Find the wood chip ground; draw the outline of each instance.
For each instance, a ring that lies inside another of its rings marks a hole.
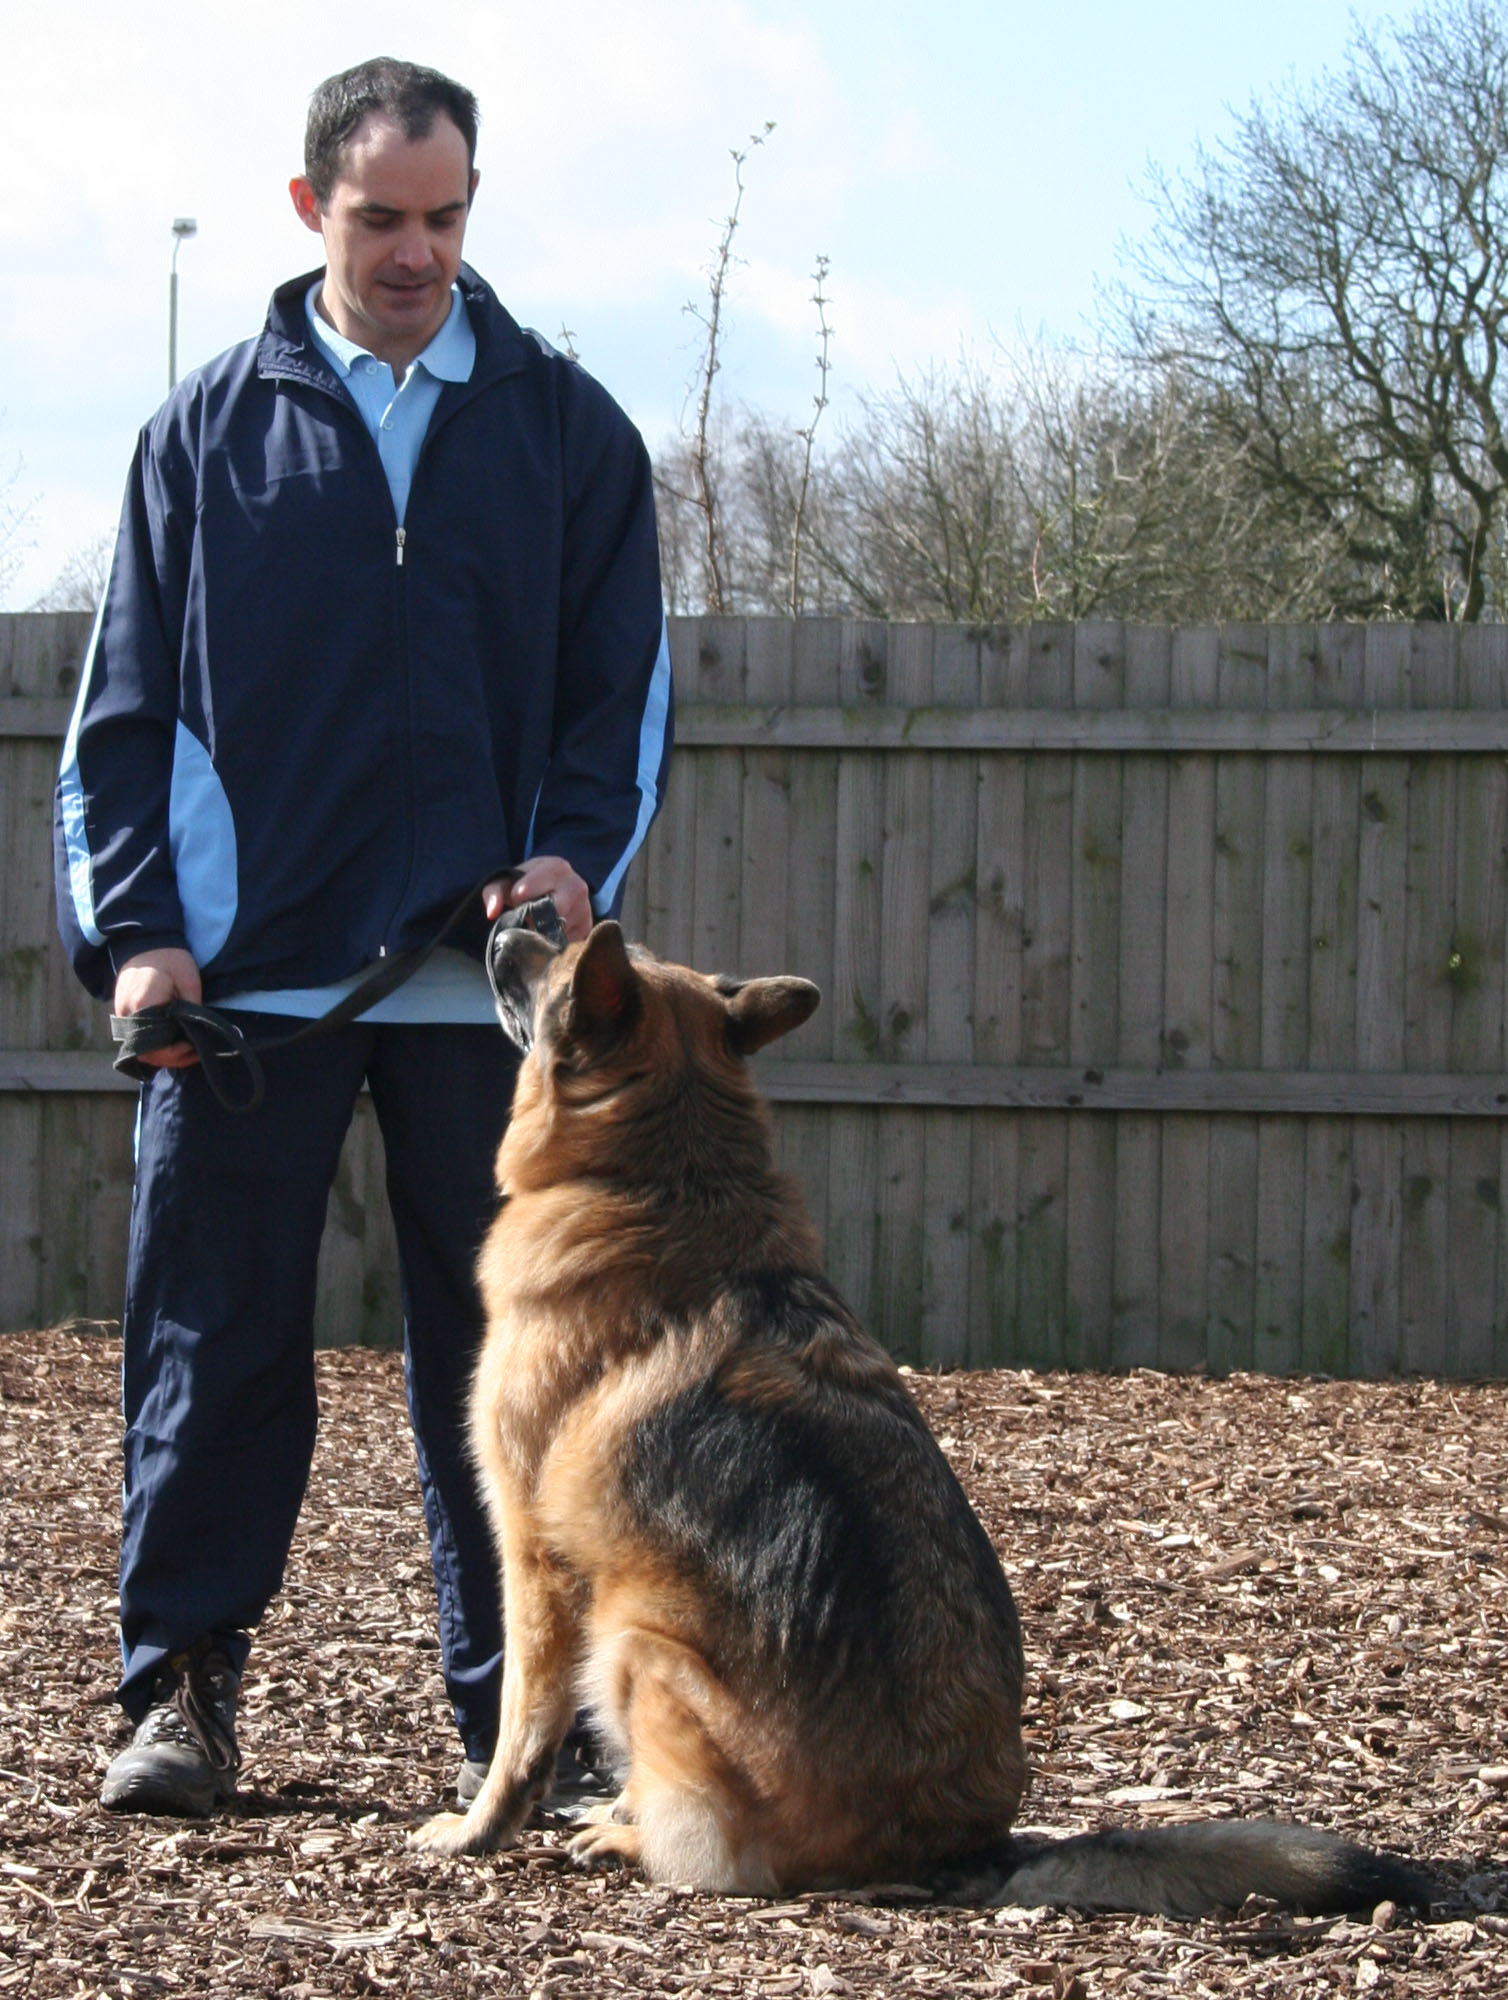
[[[1300,1817],[1429,1860],[1449,1890],[1428,1923],[1390,1913],[1308,1922],[1261,1910],[1197,1924],[924,1904],[906,1896],[807,1896],[775,1904],[706,1897],[573,1870],[547,1828],[488,1861],[435,1863],[407,1851],[406,1830],[443,1799],[459,1757],[439,1682],[432,1596],[397,1357],[358,1350],[320,1355],[322,1438],[285,1589],[257,1637],[242,1710],[243,1785],[235,1811],[195,1825],[110,1817],[95,1804],[100,1773],[125,1736],[113,1703],[119,1343],[101,1334],[55,1330],[0,1338],[0,1997],[232,1995],[1042,1995],[1508,1995],[1508,1390],[1495,1386],[987,1373],[914,1378],[917,1393],[1001,1553],[1027,1628],[1029,1730],[1036,1775],[1024,1822],[1052,1830],[1241,1813]]]

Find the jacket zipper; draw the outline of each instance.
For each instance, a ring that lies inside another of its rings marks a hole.
[[[412,721],[412,675],[405,562],[406,528],[401,524],[396,527],[395,602],[395,636],[402,705],[401,719],[402,731],[399,749],[402,769],[406,851],[404,866],[382,948],[383,956],[394,947],[393,932],[406,901],[413,872],[417,841],[417,781],[415,772]]]
[[[412,731],[408,728],[411,699],[406,577],[396,577],[394,635],[402,700],[402,733],[399,750],[407,852],[400,886],[382,939],[377,942],[376,957],[386,957],[391,950],[393,928],[404,903],[412,875],[417,841],[416,812],[416,782],[413,766]],[[391,506],[391,498],[376,442],[369,432],[350,394],[316,379],[312,385],[347,409],[377,461],[378,478]],[[402,572],[405,564],[406,527],[395,522],[395,570]]]

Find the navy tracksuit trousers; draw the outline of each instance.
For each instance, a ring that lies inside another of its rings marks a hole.
[[[120,1590],[123,1706],[139,1720],[161,1660],[212,1633],[239,1669],[253,1628],[279,1588],[312,1457],[317,1422],[312,1336],[316,1269],[329,1192],[361,1083],[368,1082],[383,1135],[403,1284],[406,1382],[438,1598],[443,1671],[468,1756],[487,1758],[496,1735],[502,1654],[496,1554],[465,1441],[469,1383],[483,1328],[474,1259],[497,1204],[493,1163],[508,1114],[518,1055],[495,1027],[357,1024],[264,1057],[268,1094],[257,1110],[237,1116],[219,1108],[197,1068],[158,1071],[142,1092],[124,1327],[125,1465]],[[296,1025],[270,1016],[240,1016],[251,1035]]]

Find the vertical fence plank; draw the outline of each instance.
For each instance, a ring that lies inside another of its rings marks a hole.
[[[0,1094],[0,1326],[10,1330],[44,1325],[41,1253],[44,1235],[41,1121],[43,1104],[36,1095]],[[81,1199],[81,1190],[67,1184],[64,1189],[46,1189],[49,1226],[54,1208],[68,1206]]]
[[[1403,1065],[1404,900],[1408,834],[1408,767],[1401,758],[1365,757],[1361,764],[1357,915],[1358,933],[1356,1058],[1360,1070],[1399,1070]],[[1401,1131],[1391,1120],[1357,1119],[1352,1133],[1356,1188],[1351,1241],[1351,1317],[1354,1359],[1363,1375],[1395,1374],[1400,1362],[1399,1306]],[[1405,706],[1410,638],[1408,628],[1374,626],[1366,632],[1364,659],[1364,699],[1377,710]]]
[[[1020,1060],[1022,1028],[1021,1004],[1025,886],[1026,759],[1019,755],[988,753],[978,760],[973,1056],[976,1062],[1016,1063]],[[990,1111],[973,1115],[970,1140],[970,1310],[968,1360],[975,1366],[996,1365],[1018,1354],[1020,1121],[1013,1113]],[[1025,632],[987,632],[980,649],[980,698],[982,707],[1017,708],[1026,704],[1030,656]]]
[[[928,912],[931,785],[928,758],[907,755],[887,758],[884,764],[880,939],[880,1039],[884,1058],[893,1063],[928,1059]],[[925,1164],[924,1115],[912,1110],[881,1110],[875,1123],[879,1165],[873,1322],[883,1342],[902,1358],[921,1360],[923,1276],[922,1224]],[[895,625],[890,630],[887,658],[887,699],[901,708],[927,704],[931,698],[933,631],[928,625]]]
[[[39,1257],[40,1306],[43,1324],[89,1316],[88,1252],[91,1212],[98,1185],[98,1168],[91,1151],[92,1133],[88,1101],[80,1096],[58,1094],[46,1097],[41,1104],[40,1143],[40,1175],[43,1188],[69,1187],[74,1197],[67,1205],[51,1213],[41,1234]]]
[[[1119,1007],[1118,989],[1123,807],[1121,759],[1104,756],[1075,757],[1072,776],[1072,846],[1068,862],[1071,935],[1069,1061],[1078,1068],[1107,1067],[1115,1061]],[[1066,1195],[1067,1283],[1064,1360],[1071,1367],[1103,1367],[1109,1363],[1114,1315],[1115,1223],[1115,1120],[1107,1117],[1077,1117],[1069,1122]],[[1122,706],[1125,692],[1125,632],[1119,624],[1083,624],[1075,629],[1072,699],[1076,708]]]
[[[1159,1068],[1163,1062],[1168,816],[1168,763],[1164,757],[1130,756],[1124,760],[1121,913],[1119,949],[1117,1063],[1126,1067]],[[1156,1364],[1159,1354],[1162,1121],[1154,1114],[1128,1114],[1117,1119],[1114,1237],[1114,1300],[1110,1360],[1118,1367]],[[1155,627],[1126,629],[1125,698],[1128,706],[1161,707],[1169,704],[1171,685],[1171,634]]]
[[[739,846],[739,954],[737,964],[726,968],[746,978],[785,973],[790,869],[791,753],[750,749],[743,753],[741,840]],[[743,699],[762,704],[786,703],[791,699],[794,665],[793,620],[750,620],[746,637]]]
[[[396,1235],[385,1187],[385,1150],[374,1107],[367,1098],[358,1106],[358,1115],[365,1118],[366,1142],[361,1158],[364,1181],[363,1205],[366,1224],[365,1253],[360,1315],[362,1345],[392,1346],[401,1332],[403,1309],[397,1262]]]
[[[1165,973],[1164,1062],[1170,1067],[1210,1067],[1214,892],[1214,760],[1205,754],[1173,757],[1169,773]],[[1209,1117],[1193,1114],[1165,1119],[1162,1136],[1161,1278],[1160,1365],[1181,1369],[1204,1363],[1207,1354]],[[1217,692],[1218,634],[1200,627],[1174,633],[1170,690],[1176,706],[1211,707]]]
[[[835,1053],[834,955],[835,938],[833,886],[837,864],[836,844],[839,759],[831,752],[814,752],[792,759],[788,848],[786,949],[781,969],[812,980],[822,990],[822,1004],[817,1013],[787,1044],[790,1055],[829,1060]],[[804,619],[797,622],[792,670],[792,698],[798,703],[824,707],[839,702],[840,621]]]
[[[880,940],[880,859],[883,835],[883,757],[873,753],[844,754],[838,761],[834,919],[834,1058],[871,1061],[881,1053]],[[828,1250],[832,1275],[842,1293],[866,1323],[875,1324],[873,1288],[877,1170],[873,1120],[865,1111],[836,1106],[831,1115]],[[839,698],[850,707],[879,707],[885,699],[887,630],[883,624],[854,622],[843,625],[839,670]]]
[[[1259,757],[1235,755],[1216,760],[1211,1061],[1216,1068],[1253,1069],[1261,1062],[1262,945],[1262,889],[1265,819],[1263,762]],[[1258,1120],[1247,1117],[1225,1117],[1211,1122],[1209,1166],[1209,1295],[1207,1355],[1211,1369],[1220,1373],[1251,1366],[1256,1308],[1257,1219],[1259,1176]],[[1266,629],[1234,624],[1221,630],[1217,666],[1218,699],[1223,708],[1257,709],[1266,705],[1268,670]]]
[[[126,1259],[134,1180],[136,1099],[106,1093],[90,1101],[91,1161],[96,1177],[91,1184],[87,1265],[88,1318],[119,1322],[124,1308]]]
[[[838,758],[825,751],[791,759],[786,887],[787,917],[784,956],[778,969],[814,981],[823,997],[815,1015],[787,1041],[786,1052],[793,1058],[828,1060],[834,1056],[837,1013],[834,960]],[[782,1106],[776,1124],[781,1164],[801,1182],[814,1224],[824,1239],[828,1233],[832,1114],[823,1106]],[[791,676],[792,696],[796,702],[820,706],[837,704],[839,693],[840,628],[837,620],[796,620]]]
[[[0,743],[0,826],[5,844],[0,911],[0,1048],[42,1048],[47,1016],[44,939],[51,934],[50,842],[43,844],[54,759],[51,746],[22,739]],[[50,1241],[71,1245],[86,1222],[88,1197],[74,1158],[59,1160],[45,1138],[52,1106],[37,1098],[0,1097],[0,1324],[11,1327],[43,1325],[49,1317],[54,1267],[47,1254]],[[6,665],[27,693],[33,659],[16,647]]]
[[[1448,757],[1410,759],[1406,886],[1404,1065],[1411,1070],[1441,1070],[1448,1065],[1452,1038],[1453,988],[1450,972],[1454,927],[1455,766]],[[1449,1125],[1442,1119],[1417,1119],[1405,1125],[1402,1162],[1403,1188],[1400,1296],[1400,1334],[1403,1365],[1410,1370],[1427,1368],[1440,1346],[1441,1321],[1450,1302]],[[1409,666],[1409,706],[1448,707],[1454,697],[1457,632],[1452,625],[1419,628],[1413,633]]]
[[[1061,1064],[1069,1059],[1070,880],[1063,864],[1072,835],[1072,758],[1062,754],[1037,754],[1028,760],[1026,775],[1024,904],[1022,942],[1022,1059],[1028,1063]],[[1045,1365],[1060,1365],[1064,1354],[1067,1264],[1066,1229],[1067,1135],[1065,1114],[1030,1112],[1019,1119],[1018,1348],[1025,1359]],[[1072,627],[1045,625],[1033,629],[1028,643],[1028,700],[1034,707],[1071,707],[1074,641]]]
[[[1457,780],[1455,911],[1448,970],[1453,990],[1450,1063],[1453,1069],[1473,1073],[1498,1073],[1504,1065],[1505,879],[1508,863],[1508,769],[1500,758],[1460,759]],[[1492,1369],[1499,1286],[1499,1237],[1502,1203],[1498,1135],[1489,1121],[1456,1120],[1450,1128],[1449,1200],[1451,1372],[1478,1376]],[[1502,628],[1471,628],[1461,632],[1456,699],[1461,709],[1480,710],[1497,706],[1507,635]]]
[[[927,758],[930,797],[928,933],[925,943],[927,1050],[931,1062],[969,1062],[973,1056],[974,917],[977,901],[977,828],[979,805],[976,759],[948,752]],[[970,1113],[930,1110],[923,1115],[924,1187],[922,1214],[921,1353],[930,1366],[959,1366],[968,1360],[970,1295]],[[977,709],[980,694],[979,643],[976,635],[941,627],[934,636],[930,699],[938,705]]]
[[[346,1134],[327,1202],[325,1224],[321,1239],[316,1282],[315,1341],[320,1348],[363,1345],[361,1307],[366,1264],[366,1236],[372,1212],[368,1205],[367,1151],[371,1138],[368,1106],[360,1104]],[[385,1202],[385,1191],[376,1198]]]
[[[101,1148],[98,1132],[111,1126],[87,1096],[0,1096],[0,1326],[39,1325],[74,1316],[114,1316],[120,1311],[120,1280],[92,1254],[103,1220],[121,1217],[120,1147]],[[51,739],[8,738],[0,742],[0,834],[5,862],[0,871],[0,1047],[36,1050],[108,1045],[106,1010],[92,1001],[73,977],[56,937],[50,819],[60,745]],[[0,693],[63,699],[74,693],[91,621],[85,614],[0,618]],[[116,1125],[130,1118],[129,1100],[109,1104]],[[126,1160],[124,1196],[129,1201],[130,1163]]]
[[[0,825],[5,837],[5,866],[0,871],[0,936],[11,948],[0,952],[0,990],[9,976],[26,986],[28,1027],[40,1009],[41,1034],[27,1045],[70,1049],[109,1046],[106,1010],[86,995],[56,944],[53,910],[51,816],[60,745],[52,740],[12,741],[0,749],[0,768],[10,765],[10,784],[0,778]],[[11,629],[1,642],[0,687],[22,696],[71,698],[75,693],[93,619],[88,614],[70,613],[0,620]],[[3,798],[12,795],[8,814]]]
[[[1313,799],[1312,759],[1296,756],[1271,760],[1266,773],[1264,820],[1261,1060],[1264,1067],[1302,1067],[1308,1058]],[[1297,1368],[1301,1346],[1304,1221],[1304,1136],[1302,1124],[1294,1118],[1265,1118],[1258,1121],[1259,1198],[1254,1358],[1258,1367],[1282,1373]],[[1312,627],[1274,627],[1269,640],[1268,707],[1293,709],[1311,706],[1318,658]]]
[[[646,941],[648,924],[648,901],[649,849],[647,841],[630,867],[625,879],[619,919],[626,937],[633,940]]]
[[[49,948],[55,930],[50,829],[55,766],[54,747],[44,742],[22,740],[7,742],[9,772],[4,862],[6,936],[13,941],[0,954],[0,1046],[37,1049],[47,1045]]]
[[[789,752],[750,750],[744,752],[739,902],[739,961],[735,971],[746,978],[793,972],[787,945],[792,868],[790,847],[792,757]],[[743,653],[741,699],[754,704],[784,704],[792,699],[796,622],[788,619],[754,619],[746,625]],[[800,1172],[789,1156],[796,1120],[777,1112],[772,1120],[777,1158],[790,1171]]]
[[[1323,1072],[1353,1069],[1356,1057],[1357,911],[1359,768],[1356,758],[1318,758],[1314,769],[1310,937],[1309,1067]],[[1311,1118],[1305,1130],[1303,1289],[1300,1360],[1303,1369],[1339,1375],[1348,1367],[1351,1258],[1352,1121],[1338,1118]],[[1319,630],[1314,699],[1321,706],[1357,710],[1363,705],[1364,637],[1362,627],[1330,625]]]
[[[739,844],[742,815],[743,754],[736,746],[702,749],[696,761],[696,833],[692,964],[700,971],[736,973],[740,962],[740,871]],[[744,621],[739,619],[701,620],[697,693],[706,700],[737,701],[744,687]]]

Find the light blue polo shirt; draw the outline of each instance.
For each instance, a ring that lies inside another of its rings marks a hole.
[[[443,382],[466,382],[475,363],[476,338],[458,288],[453,286],[450,314],[429,344],[410,364],[400,382],[391,366],[339,333],[320,314],[316,304],[322,281],[316,281],[305,296],[306,317],[315,339],[354,400],[376,444],[392,495],[399,524],[403,522],[413,474]]]
[[[469,381],[475,359],[476,338],[458,288],[453,287],[450,314],[431,341],[398,380],[391,366],[336,331],[319,314],[316,303],[322,281],[316,280],[306,295],[306,314],[313,336],[354,401],[377,446],[400,525],[403,521],[414,471],[444,381]],[[442,946],[406,984],[362,1013],[363,1021],[496,1024],[493,1001],[483,966],[463,953]],[[242,992],[216,1002],[221,1008],[268,1011],[309,1019],[327,1012],[367,975],[363,973],[324,987]]]

